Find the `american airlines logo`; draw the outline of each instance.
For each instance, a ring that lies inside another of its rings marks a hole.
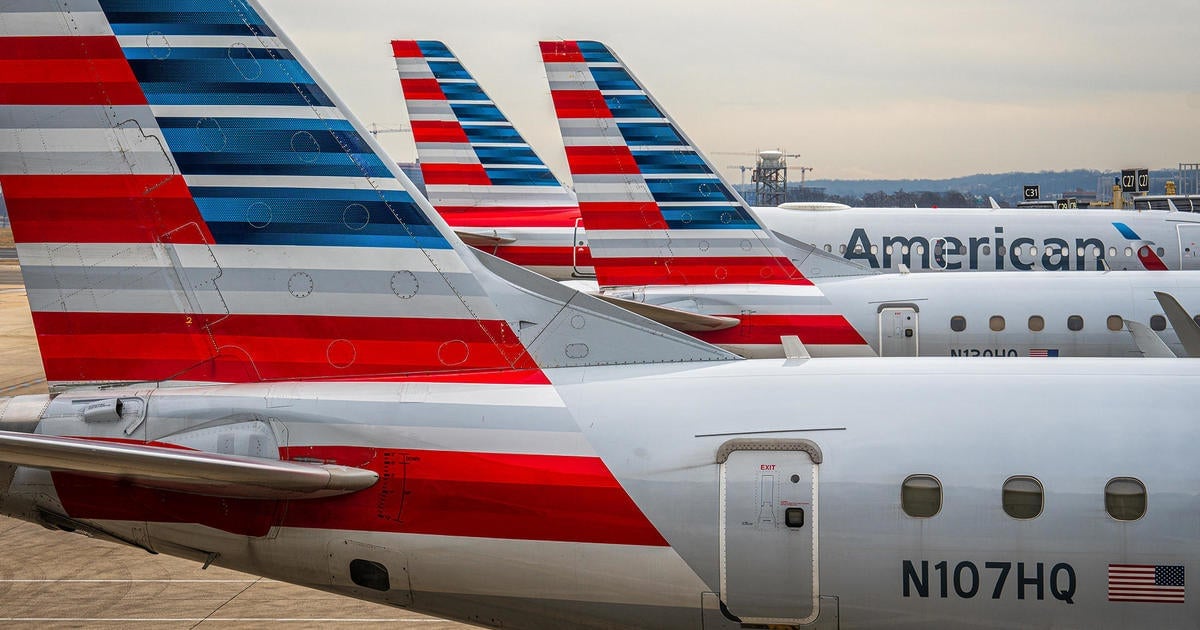
[[[930,239],[922,236],[883,236],[877,241],[873,240],[864,228],[855,228],[845,246],[844,257],[850,260],[859,260],[874,268],[889,268],[901,263],[910,268],[956,270],[963,269],[976,270],[980,268],[1002,270],[1104,270],[1105,242],[1099,238],[1076,238],[1072,240],[1055,237],[1046,238],[1039,242],[1029,237],[1018,237],[1008,241],[1002,227],[995,227],[993,236],[971,237],[964,239],[949,236]]]

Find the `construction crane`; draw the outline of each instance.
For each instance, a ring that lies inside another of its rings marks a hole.
[[[368,132],[377,137],[380,134],[410,132],[411,129],[404,127],[381,127],[376,123],[371,123]]]
[[[743,165],[737,165],[735,166],[726,166],[726,168],[731,169],[739,170],[741,174],[741,178],[740,185],[743,186],[745,185],[745,175],[747,171],[753,171],[754,167]]]

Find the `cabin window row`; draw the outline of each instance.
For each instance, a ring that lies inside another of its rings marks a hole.
[[[1109,331],[1118,332],[1124,330],[1124,319],[1119,314],[1106,317],[1106,326]],[[994,315],[988,318],[988,326],[991,331],[1000,332],[1006,330],[1006,320],[1004,316]],[[1044,318],[1039,315],[1033,315],[1028,318],[1027,323],[1028,330],[1034,332],[1044,331],[1046,323]],[[1167,321],[1164,315],[1157,314],[1152,316],[1149,321],[1150,328],[1158,333],[1167,329]],[[1085,323],[1083,317],[1079,315],[1071,315],[1066,320],[1066,326],[1069,331],[1082,331]],[[950,329],[954,332],[963,332],[967,326],[967,320],[965,316],[957,315],[950,318]],[[1200,326],[1200,315],[1195,315],[1192,319]]]
[[[925,247],[919,244],[913,246],[903,245],[898,248],[890,245],[883,247],[885,254],[911,255],[925,255]],[[1012,250],[1014,255],[1035,257],[1040,253],[1037,245],[1017,246]],[[1050,245],[1043,248],[1044,254],[1048,256],[1060,255],[1070,256],[1071,248]],[[1075,255],[1081,257],[1089,254],[1093,257],[1099,257],[1103,251],[1100,247],[1092,246],[1088,248],[1076,247]],[[1108,247],[1108,258],[1115,258],[1122,253],[1126,257],[1133,257],[1136,251],[1131,247],[1125,247],[1123,252],[1116,247]],[[944,243],[938,240],[932,249],[935,255],[944,255]],[[1148,256],[1151,250],[1150,246],[1143,246],[1138,250],[1139,256]],[[991,255],[991,246],[984,244],[980,249],[980,253],[985,256]],[[1003,256],[1008,254],[1005,245],[998,245],[996,254]],[[1165,248],[1159,247],[1152,250],[1160,257],[1167,255]],[[870,245],[870,253],[876,256],[879,252],[879,245]],[[865,254],[863,246],[855,245],[854,254]],[[846,244],[842,244],[838,246],[838,254],[845,254],[847,250]],[[823,249],[828,253],[833,253],[833,244],[825,244]]]
[[[1006,515],[1019,520],[1035,519],[1043,513],[1045,501],[1044,487],[1039,480],[1031,476],[1018,475],[1007,479],[1001,487],[1001,505]],[[1145,485],[1140,480],[1130,477],[1117,477],[1109,480],[1104,489],[1104,500],[1106,512],[1114,519],[1120,521],[1136,521],[1146,513],[1148,499]],[[913,474],[903,481],[901,491],[901,507],[907,515],[916,518],[932,518],[940,512],[942,507],[942,484],[935,476],[926,474]]]

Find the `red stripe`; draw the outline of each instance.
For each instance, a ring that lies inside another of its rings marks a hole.
[[[458,121],[411,121],[414,143],[469,143],[469,139]]]
[[[417,58],[424,57],[417,42],[413,40],[394,40],[391,42],[394,58]]]
[[[1147,245],[1144,245],[1138,248],[1137,255],[1139,260],[1146,270],[1161,271],[1167,270],[1168,268],[1158,255],[1154,252],[1153,248]]]
[[[529,370],[537,367],[506,322],[448,319],[236,314],[221,319],[183,314],[93,313],[42,311],[32,313],[48,381],[103,380],[197,380],[227,382],[288,379],[345,378],[492,370]],[[211,336],[205,324],[211,322]]]
[[[741,323],[734,327],[719,331],[692,333],[695,337],[712,344],[752,344],[781,345],[780,336],[796,334],[803,343],[813,345],[865,345],[866,341],[852,325],[841,315],[796,314],[784,315],[744,315],[735,313],[723,316],[738,318]]]
[[[445,101],[446,97],[436,79],[416,79],[406,78],[400,80],[404,96],[408,100],[432,100]]]
[[[4,193],[15,240],[22,243],[149,243],[167,240],[173,243],[212,243],[213,239],[182,176],[176,175],[0,175],[0,188]]]
[[[494,247],[476,246],[481,250],[520,266],[557,267],[570,268],[574,266],[592,266],[591,254],[587,247],[579,247],[577,253],[573,247],[500,245]]]
[[[578,206],[548,207],[506,206],[489,206],[485,207],[436,205],[438,211],[451,227],[499,229],[529,227],[574,227],[580,216]]]
[[[584,62],[585,60],[576,41],[543,41],[539,43],[543,61],[548,63],[561,62]]]
[[[586,213],[586,226],[594,232],[602,230],[645,229],[667,229],[668,226],[656,203],[652,201],[628,201],[588,202],[580,201],[581,212]]]
[[[656,258],[647,257],[643,258],[593,258],[599,284],[603,286],[646,286],[653,285],[682,286],[700,284],[772,284],[811,285],[787,259],[770,257],[742,257]]]
[[[552,90],[552,97],[558,118],[609,118],[613,117],[600,91],[596,90]]]
[[[565,147],[570,170],[573,175],[602,174],[639,174],[640,170],[628,146],[593,146]]]
[[[113,105],[146,104],[146,99],[115,37],[109,36],[79,37],[0,37],[0,104],[47,105]]]
[[[242,535],[263,536],[272,525],[312,529],[329,529],[511,539],[658,546],[668,545],[600,459],[595,457],[382,449],[366,447],[304,446],[280,449],[283,459],[314,460],[375,470],[381,481],[367,490],[338,497],[287,502],[285,511],[277,501],[222,499],[140,488],[109,480],[54,472],[56,491],[72,518],[202,524]]]
[[[482,164],[442,164],[422,162],[421,169],[426,185],[490,185],[491,181]]]

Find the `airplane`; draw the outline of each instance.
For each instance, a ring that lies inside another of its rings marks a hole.
[[[810,245],[806,233],[775,237],[616,56],[599,42],[566,42],[563,46],[587,47],[588,63],[560,53],[555,42],[542,42],[543,57],[602,296],[665,323],[684,321],[678,328],[746,357],[783,357],[788,352],[781,337],[795,335],[812,356],[1139,356],[1162,353],[1162,347],[1147,348],[1138,343],[1155,335],[1133,335],[1127,322],[1149,326],[1176,356],[1186,353],[1153,292],[1169,292],[1192,314],[1200,312],[1200,275],[1193,272],[1086,272],[1026,274],[862,274],[862,269]]]
[[[1200,469],[1190,451],[1200,432],[1190,416],[1200,378],[1173,360],[958,361],[941,359],[743,359],[467,247],[405,177],[256,1],[22,0],[0,14],[0,67],[0,137],[8,153],[0,172],[26,277],[39,345],[53,394],[0,398],[0,511],[35,523],[341,594],[490,627],[746,628],[779,625],[846,629],[871,627],[1190,628],[1200,616],[1200,600],[1186,595],[1186,574],[1200,562],[1193,540],[1200,511]]]
[[[807,210],[804,204],[754,208],[767,228],[796,239],[805,236],[825,251],[885,272],[971,271],[1200,270],[1200,217],[1195,214],[1103,209],[1067,210],[1020,209],[848,208]]]
[[[553,279],[594,278],[574,194],[560,182],[444,43],[434,41],[394,40],[392,46],[429,200],[464,242]]]
[[[1058,271],[1200,269],[1200,216],[1184,213],[1165,214],[1114,210],[1055,210],[948,208],[852,208],[838,204],[787,204],[753,209],[767,228],[880,271]],[[469,243],[557,280],[593,276],[583,261],[586,257],[586,231],[579,225],[576,199],[562,197],[564,188],[444,41],[396,40],[393,48],[409,115],[419,120],[413,131],[425,180],[436,182],[428,191],[434,204]],[[553,252],[559,262],[549,266],[544,256],[524,258],[525,244]],[[520,185],[507,174],[536,174],[537,186]],[[489,170],[498,173],[486,186],[479,184]]]

